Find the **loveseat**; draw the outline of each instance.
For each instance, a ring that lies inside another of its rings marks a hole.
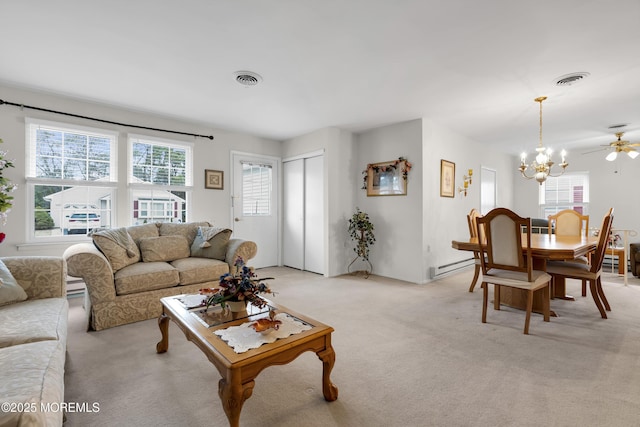
[[[631,243],[629,249],[630,265],[632,273],[635,277],[640,277],[640,243]]]
[[[86,284],[85,303],[88,328],[97,331],[120,325],[158,317],[162,311],[160,298],[186,293],[197,293],[202,287],[217,287],[221,275],[232,271],[234,263],[239,256],[248,261],[258,252],[255,242],[231,238],[231,230],[214,228],[207,222],[189,223],[152,223],[96,232],[92,234],[93,243],[79,243],[71,246],[62,254],[68,265],[69,275],[82,278]]]
[[[66,265],[62,257],[29,257],[22,256],[0,258],[0,277],[2,281],[0,288],[0,404],[0,426],[61,426],[63,422],[64,384],[64,370],[67,338],[68,304],[66,298]]]

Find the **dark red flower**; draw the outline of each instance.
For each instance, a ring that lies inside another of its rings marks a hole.
[[[0,242],[1,244],[4,240],[6,236],[6,234],[1,232],[0,233]]]

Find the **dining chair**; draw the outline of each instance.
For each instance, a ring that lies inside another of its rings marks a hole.
[[[548,215],[548,233],[550,234],[554,233],[558,236],[582,236],[588,234],[589,224],[589,215],[583,215],[574,210],[568,209],[559,212],[554,215]]]
[[[602,318],[607,319],[606,311],[610,311],[610,306],[602,288],[601,275],[603,262],[613,219],[613,208],[611,208],[604,218],[600,229],[598,243],[595,251],[591,257],[590,264],[582,264],[573,262],[561,261],[549,261],[546,266],[547,272],[555,278],[559,277],[576,279],[589,282],[591,294]]]
[[[470,212],[467,216],[468,225],[470,234],[470,238],[478,238],[477,219],[481,214],[473,207]],[[480,260],[479,251],[473,251],[474,261],[474,276],[472,280],[469,288],[469,292],[473,292],[479,278],[480,273],[481,269],[481,264]]]
[[[543,271],[533,270],[533,264],[531,246],[531,218],[524,218],[519,216],[514,212],[505,208],[497,208],[476,219],[478,234],[482,227],[486,240],[480,244],[481,251],[479,255],[481,263],[483,276],[482,286],[483,290],[483,303],[482,322],[486,323],[489,283],[494,284],[494,309],[500,310],[500,288],[504,286],[521,289],[527,292],[526,314],[524,330],[524,334],[528,334],[531,313],[533,306],[533,295],[536,290],[542,289],[543,293],[542,309],[545,322],[550,321],[550,288],[551,276]],[[522,243],[523,236],[526,240],[526,245],[524,250]]]
[[[589,215],[583,215],[576,211],[571,209],[567,209],[556,213],[555,215],[548,215],[548,231],[549,235],[554,234],[557,236],[585,236],[588,234],[589,226]],[[590,264],[589,259],[592,253],[589,253],[578,258],[565,260],[565,261],[574,262],[585,264]],[[582,280],[582,296],[586,298],[586,288],[587,280]]]

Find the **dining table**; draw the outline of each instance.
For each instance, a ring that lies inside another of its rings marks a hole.
[[[572,260],[587,256],[597,248],[598,236],[559,236],[544,233],[542,234],[531,234],[531,250],[533,261],[533,269],[546,271],[546,261],[553,261]],[[526,292],[520,289],[504,287],[500,293],[500,303],[522,309],[526,308]],[[575,300],[574,296],[566,295],[566,282],[564,278],[556,277],[554,281],[551,294],[552,298],[568,300]],[[464,240],[452,240],[452,248],[459,250],[473,252],[478,252],[481,248],[477,237]],[[542,292],[534,293],[533,310],[541,313],[542,305]],[[522,241],[523,251],[527,250],[527,238],[523,235]],[[552,310],[552,315],[557,316]]]

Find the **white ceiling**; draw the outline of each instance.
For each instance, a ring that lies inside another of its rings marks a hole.
[[[150,0],[112,0],[103,2],[34,0],[18,1],[0,0],[0,83],[50,92],[208,124],[212,126],[282,140],[327,127],[338,127],[357,132],[382,125],[419,118],[428,118],[476,141],[515,153],[532,152],[538,142],[538,105],[533,99],[544,94],[550,98],[543,105],[543,143],[576,155],[614,140],[612,124],[628,123],[625,139],[640,143],[640,0],[544,0],[532,1],[494,0],[243,0],[183,0],[179,2]],[[249,89],[234,82],[234,71],[251,70],[263,76],[263,82]],[[556,78],[574,72],[589,72],[590,76],[571,86],[557,87]]]

